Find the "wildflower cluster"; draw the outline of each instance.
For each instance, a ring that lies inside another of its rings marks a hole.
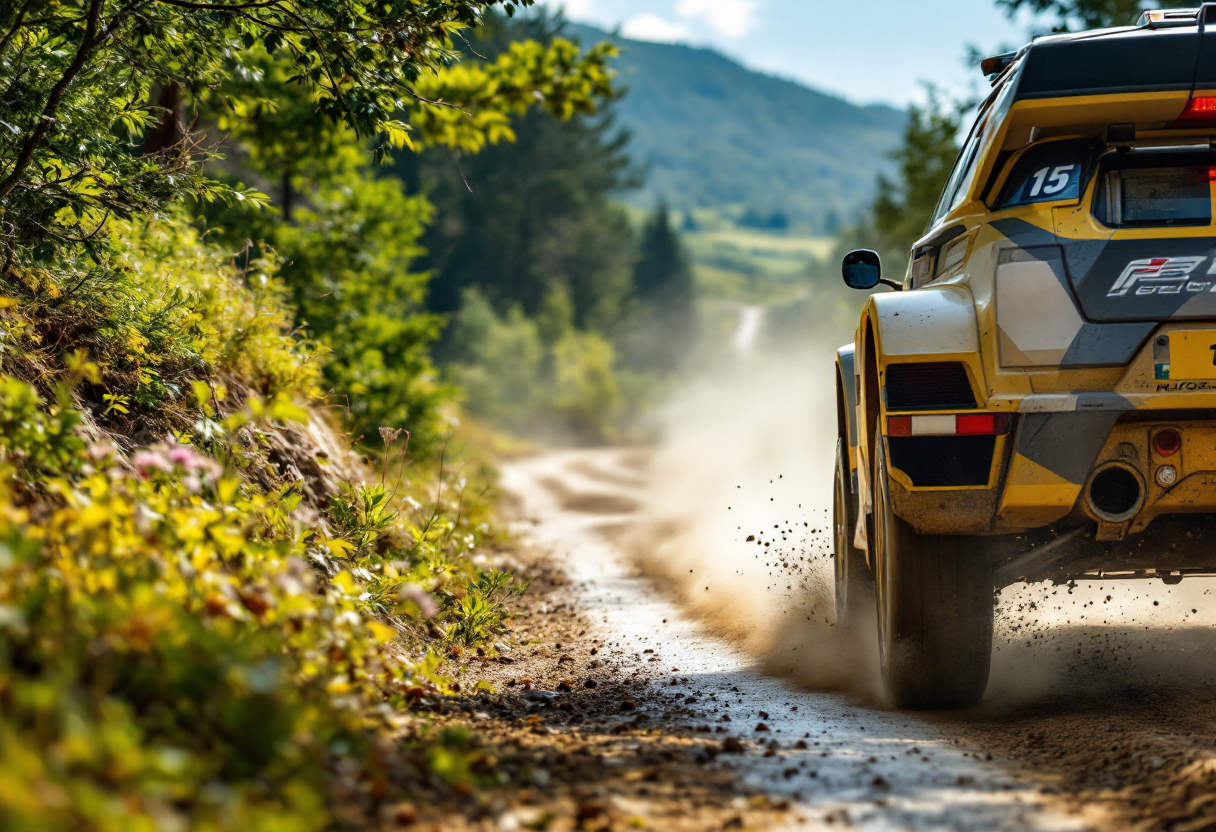
[[[516,590],[505,577],[488,580],[458,549],[449,519],[413,526],[393,512],[381,486],[350,489],[310,523],[297,483],[266,490],[256,487],[231,463],[226,467],[189,444],[165,442],[125,455],[103,440],[87,446],[70,431],[80,417],[68,408],[47,408],[26,385],[0,376],[0,417],[23,428],[0,433],[0,828],[16,831],[56,829],[159,829],[308,830],[334,827],[337,818],[375,818],[383,805],[434,779],[426,753],[385,742],[410,726],[412,705],[451,692],[456,684],[440,674],[440,655],[502,631],[504,596]],[[252,407],[220,423],[229,434],[282,427],[255,420]]]

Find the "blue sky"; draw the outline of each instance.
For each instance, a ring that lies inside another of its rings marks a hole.
[[[792,79],[860,103],[884,102],[901,106],[924,99],[923,82],[931,82],[959,96],[984,83],[979,71],[964,64],[968,45],[989,51],[1026,42],[1032,21],[1027,15],[1011,21],[993,0],[542,0],[547,6],[563,6],[571,19],[611,28],[620,26],[624,35],[634,38],[709,46],[753,68]]]

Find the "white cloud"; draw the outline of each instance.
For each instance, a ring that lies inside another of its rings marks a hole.
[[[591,14],[593,9],[597,4],[597,0],[540,0],[541,4],[553,7],[558,7],[564,10],[567,16],[572,19],[581,19],[585,18]]]
[[[721,35],[733,38],[740,37],[750,32],[756,26],[756,13],[759,4],[758,0],[678,0],[676,7],[677,14],[686,18],[701,18]]]
[[[595,0],[564,0],[561,4],[565,9],[566,13],[572,17],[582,17],[590,14],[595,3]]]
[[[621,28],[621,34],[626,37],[637,40],[663,42],[671,42],[688,38],[689,32],[688,27],[682,23],[674,22],[654,14],[647,13],[635,17],[625,22]]]

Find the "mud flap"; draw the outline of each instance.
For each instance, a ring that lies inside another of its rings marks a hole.
[[[868,474],[864,465],[858,464],[857,468],[858,486],[858,511],[853,544],[855,548],[868,552],[869,548],[868,543],[867,520],[873,511],[872,495],[868,479]]]

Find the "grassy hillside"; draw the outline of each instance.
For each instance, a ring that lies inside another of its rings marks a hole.
[[[610,38],[623,49],[616,63],[629,93],[616,109],[623,125],[632,133],[634,158],[647,167],[647,183],[642,195],[649,201],[661,196],[677,209],[714,209],[746,225],[788,225],[815,234],[832,233],[849,221],[872,199],[879,171],[892,169],[886,153],[898,144],[905,117],[901,111],[885,106],[859,106],[778,78],[754,72],[711,50],[614,38],[593,27],[571,26],[571,32],[587,44]]]

